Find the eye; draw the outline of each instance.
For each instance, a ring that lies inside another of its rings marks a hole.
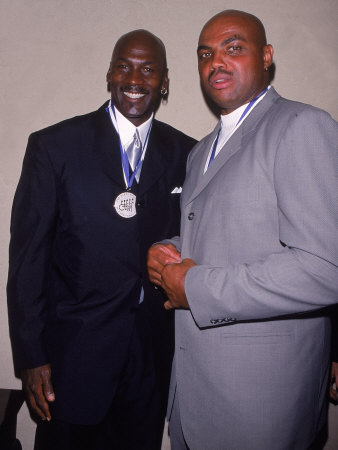
[[[227,54],[234,55],[238,54],[242,51],[242,47],[241,46],[233,45],[229,47],[228,47],[226,51]]]
[[[129,67],[125,64],[121,64],[117,65],[117,68],[123,70],[127,70],[128,68]]]
[[[145,67],[144,70],[146,73],[150,73],[154,72],[154,69],[150,67]]]
[[[211,56],[211,52],[209,51],[203,51],[205,52],[200,52],[198,56],[199,60],[203,60],[206,59]]]

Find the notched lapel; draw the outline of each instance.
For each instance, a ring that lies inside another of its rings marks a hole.
[[[241,148],[242,136],[242,127],[238,128],[236,131],[225,144],[220,151],[205,173],[203,173],[206,162],[210,149],[220,127],[220,125],[218,125],[212,134],[210,140],[204,144],[206,145],[204,156],[198,170],[197,182],[193,184],[196,186],[191,195],[187,199],[186,205],[187,204],[194,200],[199,194],[210,182],[214,178],[218,172],[237,151]]]
[[[122,189],[125,188],[125,184],[122,169],[119,140],[118,135],[112,123],[108,114],[105,109],[106,105],[105,103],[98,111],[95,119],[94,150],[100,160],[103,172],[116,183],[120,185]]]
[[[210,149],[220,128],[220,123],[218,122],[214,130],[210,135],[205,137],[202,141],[197,144],[195,148],[189,156],[189,169],[187,173],[184,185],[184,198],[188,200],[187,204],[191,200],[192,195],[196,190],[198,185],[202,182],[204,169],[208,155]],[[193,168],[191,171],[191,167]]]
[[[200,149],[203,156],[200,163],[196,162],[193,163],[196,173],[190,175],[189,185],[195,186],[191,194],[184,195],[185,200],[184,205],[186,205],[193,201],[196,197],[209,183],[216,175],[221,168],[228,162],[231,157],[241,149],[246,137],[255,130],[263,117],[268,111],[274,102],[280,97],[276,92],[272,86],[260,103],[255,107],[251,113],[225,144],[204,175],[203,173],[207,157],[212,144],[220,127],[220,122],[216,127],[209,140],[204,143],[204,150]]]

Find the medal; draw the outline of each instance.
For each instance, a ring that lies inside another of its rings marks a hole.
[[[129,164],[128,157],[122,145],[119,132],[117,128],[117,132],[119,137],[119,142],[121,158],[122,168],[123,173],[127,191],[122,193],[117,196],[113,205],[118,215],[124,218],[130,218],[136,216],[136,195],[130,191],[132,185],[136,174],[140,168],[145,150],[149,137],[150,132],[152,124],[150,124],[147,133],[145,141],[142,147],[143,147],[142,152],[136,165],[135,169],[130,176],[129,169]],[[114,109],[113,110],[111,101],[106,109],[106,111],[110,117],[114,127],[113,115],[117,123],[117,121]]]
[[[115,200],[114,207],[116,211],[121,217],[126,218],[130,218],[136,215],[136,196],[131,192],[129,190],[118,195]]]

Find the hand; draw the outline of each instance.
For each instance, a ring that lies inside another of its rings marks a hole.
[[[338,400],[338,390],[337,392],[338,386],[337,387],[338,381],[338,362],[332,362],[331,368],[330,387],[329,393],[330,397],[331,400],[337,404]],[[335,383],[335,387],[333,386]]]
[[[28,404],[34,413],[35,413],[43,420],[51,421],[51,417],[48,402],[52,402],[55,400],[55,396],[51,380],[51,368],[49,363],[45,365],[30,369],[23,369],[21,372],[21,376],[23,387]]]
[[[189,305],[186,297],[184,285],[185,279],[187,273],[190,268],[196,265],[194,261],[187,258],[182,261],[182,263],[170,263],[165,266],[162,271],[162,281],[161,286],[165,291],[168,297],[168,301],[164,302],[164,307],[168,310],[175,308],[182,308],[189,309]]]
[[[174,263],[180,263],[181,258],[180,254],[174,245],[170,244],[156,244],[149,248],[147,261],[148,271],[150,281],[154,284],[162,287],[162,278],[161,274],[163,269],[167,264]]]

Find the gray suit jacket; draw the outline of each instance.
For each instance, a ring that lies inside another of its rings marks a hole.
[[[330,324],[328,318],[319,312],[320,308],[338,302],[338,124],[326,113],[311,106],[283,99],[272,88],[232,136],[203,176],[203,171],[208,153],[220,125],[194,148],[189,157],[186,179],[181,200],[181,236],[171,241],[181,250],[182,258],[191,258],[198,264],[187,273],[185,287],[191,310],[176,310],[176,347],[171,389],[170,406],[176,391],[185,439],[192,450],[299,450],[308,448],[325,419],[325,401],[329,368]]]

